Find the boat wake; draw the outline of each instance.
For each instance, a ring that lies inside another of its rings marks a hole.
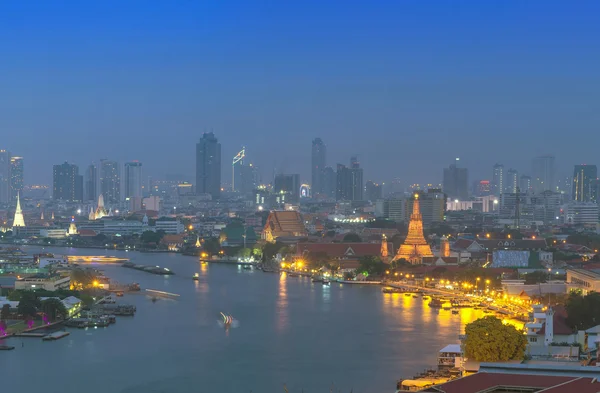
[[[217,322],[220,326],[226,328],[224,329],[228,329],[231,327],[235,328],[239,327],[239,321],[235,319],[230,315],[225,314],[221,312],[221,317]]]

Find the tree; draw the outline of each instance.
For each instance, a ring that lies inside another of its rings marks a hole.
[[[466,325],[465,330],[466,337],[464,343],[465,354],[467,358],[480,362],[494,362],[514,360],[519,360],[524,358],[527,342],[526,337],[513,326],[503,324],[501,320],[493,316],[487,316]]]
[[[35,293],[30,291],[26,291],[22,293],[21,298],[17,309],[18,313],[26,317],[32,318],[36,316],[38,308],[40,307],[40,302]]]
[[[566,309],[568,316],[566,320],[567,324],[571,327],[578,330],[585,330],[600,324],[600,293],[596,292],[593,292],[586,296],[584,296],[579,292],[571,292],[566,303]]]
[[[548,277],[548,273],[544,271],[536,271],[529,273],[525,274],[525,284],[528,285],[534,284],[543,283],[547,282]]]
[[[93,297],[87,294],[81,294],[79,297],[81,300],[84,306],[88,307],[94,304],[95,301]]]
[[[92,287],[93,283],[96,278],[94,274],[91,271],[82,269],[73,269],[71,272],[71,285],[75,288],[79,288],[79,287],[83,288]]]
[[[8,319],[9,319],[10,313],[10,305],[8,304],[4,304],[0,312],[0,320],[4,321]]]
[[[248,248],[242,248],[238,250],[237,255],[242,258],[249,258],[252,254],[252,249]]]
[[[383,275],[386,269],[386,266],[379,257],[375,256],[364,256],[359,259],[360,266],[356,270],[357,273],[361,273],[367,276],[370,275]]]
[[[212,254],[218,254],[220,250],[220,246],[219,239],[214,237],[211,237],[207,239],[206,238],[203,244],[203,248],[207,253]]]
[[[343,241],[345,243],[358,243],[362,242],[362,240],[359,235],[358,235],[354,233],[349,233],[344,236]]]
[[[41,302],[41,309],[46,315],[50,321],[55,321],[59,316],[62,320],[66,317],[67,313],[66,307],[64,305],[59,299],[55,298],[50,298]]]
[[[156,232],[147,230],[143,232],[140,239],[141,239],[142,243],[148,244],[149,243],[153,243],[158,244],[164,235],[164,231],[156,231]]]

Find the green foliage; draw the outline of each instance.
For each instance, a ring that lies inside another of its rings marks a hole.
[[[379,257],[375,256],[365,256],[361,257],[359,261],[360,265],[356,270],[357,273],[361,273],[368,276],[371,275],[377,275],[375,276],[383,275],[386,269],[386,265]]]
[[[470,359],[481,362],[496,362],[523,359],[527,345],[527,341],[524,335],[511,325],[504,325],[501,320],[493,316],[487,316],[466,325],[465,329],[466,337],[464,341],[465,356]]]
[[[90,306],[94,304],[94,298],[91,296],[87,294],[81,294],[79,297],[79,298],[82,302],[84,306]]]
[[[95,276],[90,270],[77,268],[71,271],[71,284],[77,288],[81,286],[81,288],[86,288],[92,286],[94,279],[95,281]]]
[[[22,291],[12,290],[8,295],[8,300],[13,301],[19,301],[21,298],[23,292]]]
[[[10,313],[10,306],[9,304],[4,304],[2,307],[1,311],[0,309],[0,320],[4,321],[5,320],[9,319]]]
[[[277,243],[271,243],[267,242],[263,247],[262,254],[263,252],[263,257],[267,260],[271,260],[278,253],[284,249],[285,249],[285,245],[275,242]]]
[[[529,285],[532,284],[544,283],[547,282],[548,277],[548,273],[544,271],[537,271],[529,273],[528,273],[524,275],[525,280],[525,284]]]
[[[7,238],[12,237],[13,233],[10,229],[9,231],[4,232],[0,232],[0,238]]]
[[[600,293],[596,292],[593,292],[586,296],[584,296],[579,292],[571,292],[567,298],[566,309],[568,316],[566,322],[571,327],[578,330],[585,330],[600,324]]]
[[[344,236],[343,241],[345,243],[358,243],[362,242],[362,240],[358,234],[353,233],[349,233]]]
[[[144,231],[141,236],[141,242],[146,244],[151,243],[153,243],[158,244],[162,238],[165,234],[165,232],[161,230],[155,232],[153,231]]]
[[[238,256],[242,258],[249,258],[252,254],[252,249],[248,248],[241,248],[237,253]]]
[[[349,281],[349,280],[353,280],[355,278],[355,274],[351,272],[345,272],[343,276],[344,276],[344,280]]]
[[[220,246],[219,239],[215,237],[211,237],[204,240],[203,244],[203,248],[207,253],[212,254],[218,254],[220,250]]]
[[[37,311],[40,306],[40,302],[35,293],[30,291],[24,291],[21,295],[20,301],[17,309],[18,313],[24,316],[33,318],[37,313]]]
[[[50,321],[55,321],[59,316],[62,320],[67,316],[67,311],[63,303],[59,299],[55,298],[51,298],[45,300],[41,302],[41,309],[47,316]]]

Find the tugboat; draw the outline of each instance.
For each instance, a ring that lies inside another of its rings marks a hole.
[[[193,277],[193,280],[198,281],[199,279],[199,273],[195,273]]]

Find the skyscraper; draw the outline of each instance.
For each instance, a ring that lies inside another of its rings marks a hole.
[[[520,178],[520,192],[522,193],[526,193],[531,191],[532,190],[531,177],[526,175],[522,175]]]
[[[286,201],[293,203],[297,203],[299,199],[300,185],[300,174],[279,174],[275,176],[274,183],[274,193],[283,193],[288,195]]]
[[[83,179],[81,175],[79,175],[79,169],[77,165],[69,164],[66,162],[59,165],[54,165],[53,170],[53,199],[74,202],[83,200]]]
[[[496,163],[493,168],[492,187],[492,194],[498,196],[504,192],[504,165]]]
[[[596,202],[597,198],[596,190],[597,188],[597,165],[589,165],[583,164],[574,166],[572,194],[572,200],[580,202]]]
[[[92,163],[87,167],[85,177],[85,185],[84,196],[85,200],[90,201],[96,201],[98,194],[97,190],[98,188],[98,177],[96,164]]]
[[[550,190],[555,191],[555,156],[547,155],[545,156],[536,157],[533,159],[532,170],[532,188],[535,193],[542,193],[543,191]]]
[[[219,198],[221,186],[221,144],[211,131],[210,133],[204,133],[202,137],[196,145],[196,192],[198,195],[203,194],[210,194],[214,200]]]
[[[119,164],[115,161],[104,159],[100,160],[100,188],[105,202],[112,203],[117,203],[121,201],[120,190],[121,185],[120,180],[120,171]]]
[[[363,170],[355,156],[351,158],[351,164],[349,168],[342,164],[337,164],[336,185],[336,199],[340,200],[359,201],[363,200]]]
[[[11,196],[13,200],[16,200],[18,195],[22,194],[24,183],[24,172],[23,157],[10,157],[10,167],[11,185],[10,183],[11,191]]]
[[[336,173],[332,167],[326,166],[323,172],[323,195],[329,198],[335,199],[336,195],[336,183],[337,185]]]
[[[125,189],[125,198],[142,198],[142,163],[137,161],[125,163],[124,171]]]
[[[370,180],[366,182],[365,187],[366,199],[372,201],[370,202],[374,202],[378,200],[378,199],[382,199],[382,188],[381,184],[374,183],[374,182]]]
[[[518,171],[512,168],[507,171],[506,180],[506,184],[505,191],[509,193],[515,193],[517,192],[517,188],[519,188],[519,182]],[[521,191],[524,192],[526,191]]]
[[[468,200],[468,168],[460,168],[457,166],[459,159],[457,158],[455,163],[451,164],[449,168],[445,168],[443,172],[443,191],[450,199]]]
[[[312,183],[311,186],[313,194],[325,194],[325,173],[324,171],[326,163],[326,146],[320,138],[315,138],[312,142],[311,167],[311,179]]]
[[[0,204],[9,203],[11,199],[11,180],[10,171],[11,173],[10,159],[11,155],[9,151],[0,149]]]

